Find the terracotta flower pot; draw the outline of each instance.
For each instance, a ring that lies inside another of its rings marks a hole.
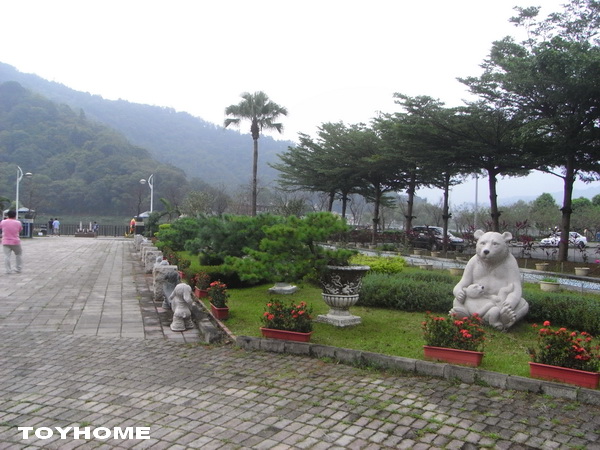
[[[216,319],[222,320],[227,319],[229,316],[229,307],[215,307],[212,303],[210,304],[211,308],[211,312]]]
[[[287,340],[299,342],[309,342],[312,332],[298,332],[283,330],[273,329],[261,327],[260,329],[263,336],[267,338]]]
[[[448,348],[428,346],[427,345],[423,347],[424,349],[424,354],[426,359],[430,359],[440,361],[456,364],[471,366],[475,367],[480,365],[484,354],[482,352],[463,350]]]
[[[208,296],[208,290],[204,289],[200,289],[196,287],[194,289],[194,293],[197,298],[204,298]]]
[[[600,373],[596,372],[591,372],[557,366],[547,365],[533,362],[529,362],[530,368],[530,377],[561,382],[575,385],[586,388],[595,389],[598,387],[600,378]]]

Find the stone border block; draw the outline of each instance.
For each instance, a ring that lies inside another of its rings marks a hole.
[[[335,354],[335,358],[341,362],[352,365],[359,365],[362,361],[362,351],[348,349],[342,348],[336,348]]]
[[[433,377],[444,378],[445,367],[449,364],[443,363],[439,363],[421,360],[416,360],[416,372],[422,375],[433,376]]]
[[[285,351],[288,353],[298,355],[304,355],[309,356],[311,351],[310,350],[310,345],[309,343],[289,341],[285,341]]]
[[[577,393],[577,400],[582,403],[591,404],[600,406],[600,390],[584,389],[579,389]]]
[[[447,364],[444,371],[444,375],[446,379],[450,380],[457,379],[465,383],[473,384],[476,378],[477,368],[469,367]]]
[[[558,383],[551,382],[541,383],[541,392],[547,395],[558,398],[563,398],[573,400],[577,400],[577,395],[578,387],[574,386]]]
[[[399,370],[403,372],[413,373],[416,372],[416,360],[408,358],[400,357],[369,352],[363,352],[362,354],[363,362],[368,365],[372,365],[379,368],[395,370]]]
[[[511,376],[513,375],[507,377],[506,389],[511,389],[519,391],[526,391],[536,393],[541,393],[541,384],[542,384],[540,380],[534,379],[518,376]]]
[[[279,353],[285,353],[285,346],[286,342],[282,340],[272,339],[261,339],[260,345],[260,349],[264,351],[274,352]]]
[[[475,375],[475,378],[484,382],[490,386],[503,389],[506,389],[507,380],[509,375],[485,370],[478,369]]]
[[[335,359],[336,355],[336,347],[329,346],[317,344],[310,344],[310,353],[312,357],[319,358],[326,358]]]
[[[261,343],[262,339],[254,337],[246,336],[238,336],[235,343],[245,350],[251,350],[257,351],[261,349]]]

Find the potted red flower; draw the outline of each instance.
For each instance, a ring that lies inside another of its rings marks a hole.
[[[565,328],[553,329],[549,321],[545,321],[538,331],[538,346],[529,350],[532,360],[529,364],[531,377],[558,381],[594,389],[598,387],[600,376],[598,372],[600,365],[600,346],[594,338],[587,332],[570,331]],[[535,323],[532,327],[539,328]]]
[[[265,310],[261,319],[264,326],[260,328],[261,332],[264,337],[297,341],[302,342],[308,342],[312,333],[313,328],[312,315],[312,307],[310,307],[303,301],[297,304],[293,302],[285,304],[279,300],[272,300],[267,303]]]
[[[427,359],[439,360],[452,363],[473,366],[479,366],[483,357],[482,350],[485,338],[482,319],[477,314],[467,317],[460,318],[455,314],[444,316],[435,316],[428,312],[426,316],[426,320],[422,322],[423,335],[425,340],[424,353]]]
[[[227,301],[229,297],[226,284],[218,280],[209,284],[208,291],[208,296],[211,306],[211,311],[217,319],[227,319],[229,315],[229,309],[227,306]]]
[[[194,289],[194,293],[197,298],[203,298],[208,296],[208,288],[210,284],[210,276],[205,272],[199,272],[192,276],[190,281],[191,287],[192,285]]]

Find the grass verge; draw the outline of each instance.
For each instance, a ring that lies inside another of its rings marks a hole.
[[[417,359],[423,359],[423,341],[421,329],[424,313],[412,313],[387,309],[355,306],[351,308],[352,314],[360,316],[363,320],[360,325],[344,328],[316,322],[311,340],[313,343]],[[298,284],[299,291],[291,295],[274,295],[267,292],[272,285],[262,285],[250,288],[228,290],[231,295],[228,303],[230,310],[230,317],[225,323],[235,336],[260,336],[261,317],[265,309],[265,305],[270,299],[279,298],[286,302],[293,300],[294,302],[305,301],[313,307],[313,316],[327,313],[328,308],[321,298],[321,290],[315,286]],[[528,323],[522,322],[513,327],[507,332],[502,332],[486,327],[486,342],[484,350],[485,354],[481,368],[487,370],[514,375],[525,376],[529,375],[527,348],[533,346],[536,341],[536,333]]]

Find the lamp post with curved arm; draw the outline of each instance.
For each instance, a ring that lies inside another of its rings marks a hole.
[[[150,188],[150,213],[154,212],[153,211],[153,178],[154,174],[151,174],[146,181],[146,179],[141,179],[140,182],[142,184],[148,184]]]
[[[32,173],[28,172],[24,174],[20,166],[17,166],[16,190],[16,219],[20,218],[19,217],[19,188],[20,182],[24,176],[28,177],[28,178],[32,176]]]

